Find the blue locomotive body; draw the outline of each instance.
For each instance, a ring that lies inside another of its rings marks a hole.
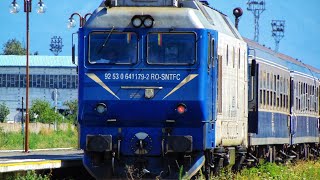
[[[84,151],[84,165],[93,176],[98,179],[126,176],[141,178],[143,176],[155,176],[169,178],[176,178],[182,167],[186,170],[184,178],[192,178],[202,167],[207,179],[211,172],[218,172],[222,166],[233,165],[234,170],[257,163],[259,158],[267,158],[271,161],[284,160],[309,154],[315,155],[319,150],[319,83],[316,77],[320,72],[317,68],[311,70],[288,57],[274,52],[247,39],[243,39],[225,15],[196,0],[184,1],[133,1],[104,1],[79,30],[78,35],[79,105],[78,118],[80,129],[80,146]]]
[[[139,171],[151,169],[153,174],[159,174],[170,166],[170,159],[177,167],[172,167],[172,171],[176,171],[181,163],[187,159],[192,162],[202,158],[204,150],[209,150],[216,146],[214,132],[215,126],[213,122],[216,116],[215,108],[216,100],[217,67],[213,66],[217,58],[215,44],[218,39],[217,31],[200,27],[190,14],[192,8],[162,7],[141,8],[131,7],[115,7],[106,9],[102,4],[79,31],[79,49],[84,50],[79,52],[79,113],[78,118],[80,126],[80,147],[85,150],[84,163],[87,168],[96,178],[108,177],[111,173],[105,169],[112,169],[112,174],[122,174],[128,171],[121,162],[127,162],[129,166],[139,167]],[[137,27],[132,27],[134,17],[147,18],[143,15],[139,15],[144,11],[149,11],[150,17],[155,19],[155,24],[153,28]],[[174,15],[181,16],[189,21],[182,23],[177,21]],[[119,16],[123,18],[118,21],[110,21]],[[162,15],[166,11],[170,14],[169,18]],[[164,165],[162,161],[168,157],[169,161]],[[119,14],[124,10],[133,12]],[[208,50],[208,43],[212,43],[212,47]],[[169,24],[161,25],[162,21]]]

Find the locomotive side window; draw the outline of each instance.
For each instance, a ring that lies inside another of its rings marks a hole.
[[[210,47],[210,61],[212,65],[213,68],[214,66],[215,61],[214,63],[214,57],[215,53],[214,55],[215,47],[214,49],[215,43],[215,41],[212,37]]]
[[[89,59],[90,64],[133,64],[137,62],[137,34],[130,32],[115,32],[109,31],[111,32],[94,32],[90,34],[89,39],[89,54],[88,52]]]
[[[196,59],[196,35],[193,33],[149,33],[147,37],[147,62],[150,64],[155,64],[176,65],[190,65],[195,63]]]

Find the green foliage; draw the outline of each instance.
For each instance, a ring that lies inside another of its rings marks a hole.
[[[179,169],[179,178],[177,179],[181,180],[183,176],[184,171],[183,168],[183,164]]]
[[[11,177],[6,177],[6,179],[11,180],[50,180],[51,174],[44,175],[38,174],[34,171],[27,171],[26,173],[24,172],[19,173],[11,175]]]
[[[11,39],[6,42],[3,46],[3,54],[6,55],[25,55],[26,53],[26,49],[22,47],[21,41],[20,43],[17,39],[13,38],[15,39]]]
[[[78,138],[76,130],[72,128],[69,128],[65,131],[56,131],[41,129],[41,130],[38,134],[34,133],[30,133],[29,140],[29,145],[30,149],[36,149],[57,148],[68,148],[72,147],[76,148],[77,146]],[[15,150],[23,149],[23,146],[24,134],[19,133],[15,132],[5,133],[0,129],[0,150],[12,150],[17,149]]]
[[[234,174],[234,178],[233,179],[245,180],[250,179],[258,179],[256,180],[265,179],[281,179],[290,180],[311,179],[320,179],[320,161],[300,161],[300,162],[293,164],[289,164],[285,165],[279,164],[279,165],[272,163],[268,163],[262,164],[255,168],[244,169],[244,170],[237,174]]]
[[[30,121],[33,122],[50,123],[54,123],[55,121],[60,122],[62,122],[63,118],[61,114],[55,112],[53,108],[51,108],[50,103],[44,100],[37,99],[32,102],[32,106],[30,109]]]
[[[71,122],[74,124],[78,123],[77,122],[77,118],[78,106],[78,101],[76,100],[71,100],[73,101],[68,101],[63,104],[68,107],[69,111],[66,114],[66,118]]]
[[[58,148],[63,147],[68,148],[72,147],[76,148],[77,146],[77,132],[72,130],[67,130],[69,131],[54,131],[36,134],[35,133],[31,133],[30,139],[32,139],[33,141],[30,140],[30,149],[39,149],[54,148]]]
[[[3,123],[6,119],[9,114],[10,114],[10,110],[9,109],[6,105],[7,104],[3,103],[1,104],[0,105],[0,122]]]

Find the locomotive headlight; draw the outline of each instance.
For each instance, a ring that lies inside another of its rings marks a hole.
[[[150,17],[145,18],[143,22],[144,26],[147,28],[151,28],[152,27],[154,23],[154,19],[150,16]]]
[[[138,16],[134,16],[131,20],[132,24],[135,28],[139,28],[142,24],[142,19]]]
[[[176,109],[176,111],[180,114],[184,114],[187,110],[187,108],[185,104],[179,104]]]
[[[98,113],[102,114],[102,113],[106,112],[107,108],[107,107],[104,103],[101,103],[97,104],[97,105],[95,109]]]

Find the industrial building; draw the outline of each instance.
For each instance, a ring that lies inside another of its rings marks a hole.
[[[71,56],[29,56],[29,109],[31,106],[33,100],[38,99],[45,100],[51,103],[52,107],[57,106],[57,109],[62,110],[66,109],[67,107],[63,105],[64,102],[77,99],[77,86],[78,82],[77,77],[76,65],[72,64]],[[26,56],[6,55],[0,55],[0,103],[4,103],[10,108],[10,113],[7,119],[11,122],[17,122],[21,120],[21,110],[23,106],[25,110],[25,101],[22,105],[22,98],[26,99]]]

